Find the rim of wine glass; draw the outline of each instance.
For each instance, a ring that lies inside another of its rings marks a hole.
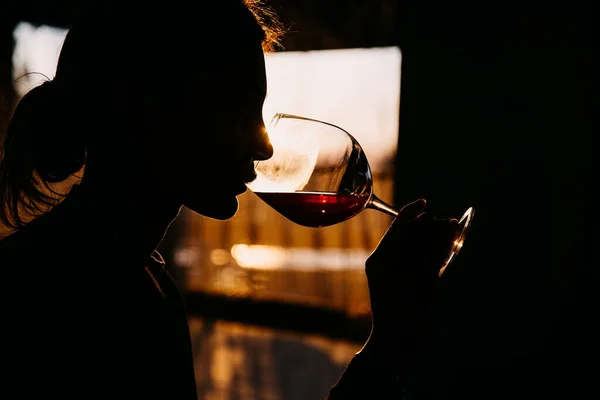
[[[329,122],[308,117],[293,114],[283,113],[275,113],[270,122],[269,125],[270,126],[274,124],[279,120],[283,118],[296,119],[320,123],[336,128],[346,133],[356,144],[360,144],[353,135],[343,128],[339,126]]]

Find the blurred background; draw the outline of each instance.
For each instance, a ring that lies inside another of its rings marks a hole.
[[[363,146],[373,168],[375,191],[381,199],[399,207],[419,197],[427,198],[429,211],[439,216],[459,216],[470,205],[478,211],[462,252],[442,280],[438,335],[431,351],[431,371],[440,386],[430,389],[434,398],[520,398],[563,390],[570,394],[587,386],[594,371],[583,367],[595,351],[592,315],[596,314],[590,252],[597,247],[592,195],[590,77],[593,69],[590,13],[580,4],[558,9],[527,2],[485,6],[478,2],[431,3],[391,0],[357,1],[268,0],[290,30],[283,40],[283,49],[267,56],[268,97],[264,109],[265,122],[277,112],[303,115],[337,124],[354,135]],[[291,224],[250,192],[240,195],[240,211],[224,223],[183,210],[159,249],[181,285],[189,308],[199,393],[201,399],[322,399],[369,334],[370,319],[364,262],[392,222],[390,217],[369,209],[342,224],[316,229]],[[53,76],[62,41],[82,2],[63,0],[8,2],[0,11],[0,133],[13,105],[28,89]]]

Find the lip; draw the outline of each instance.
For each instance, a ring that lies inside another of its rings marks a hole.
[[[253,181],[257,178],[257,175],[254,168],[254,162],[248,162],[249,167],[241,171],[240,175],[242,182],[236,186],[236,190],[237,194],[242,194],[248,190],[247,184]]]
[[[249,183],[255,180],[257,176],[256,171],[255,173],[254,169],[250,169],[252,170],[248,170],[243,176],[243,182],[245,183]]]

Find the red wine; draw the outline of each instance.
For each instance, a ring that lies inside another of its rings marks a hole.
[[[364,209],[364,208],[369,197],[326,192],[255,192],[257,196],[267,203],[275,210],[288,219],[300,225],[311,227],[322,227],[332,225],[348,219],[354,216]]]

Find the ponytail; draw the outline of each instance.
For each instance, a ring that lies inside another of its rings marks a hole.
[[[54,81],[47,81],[29,91],[18,103],[8,123],[5,137],[0,149],[0,224],[16,229],[25,225],[28,220],[46,211],[57,203],[62,195],[55,190],[55,184],[62,182],[83,168],[85,157],[85,145],[77,131],[72,114],[76,111],[68,105],[71,103]]]

